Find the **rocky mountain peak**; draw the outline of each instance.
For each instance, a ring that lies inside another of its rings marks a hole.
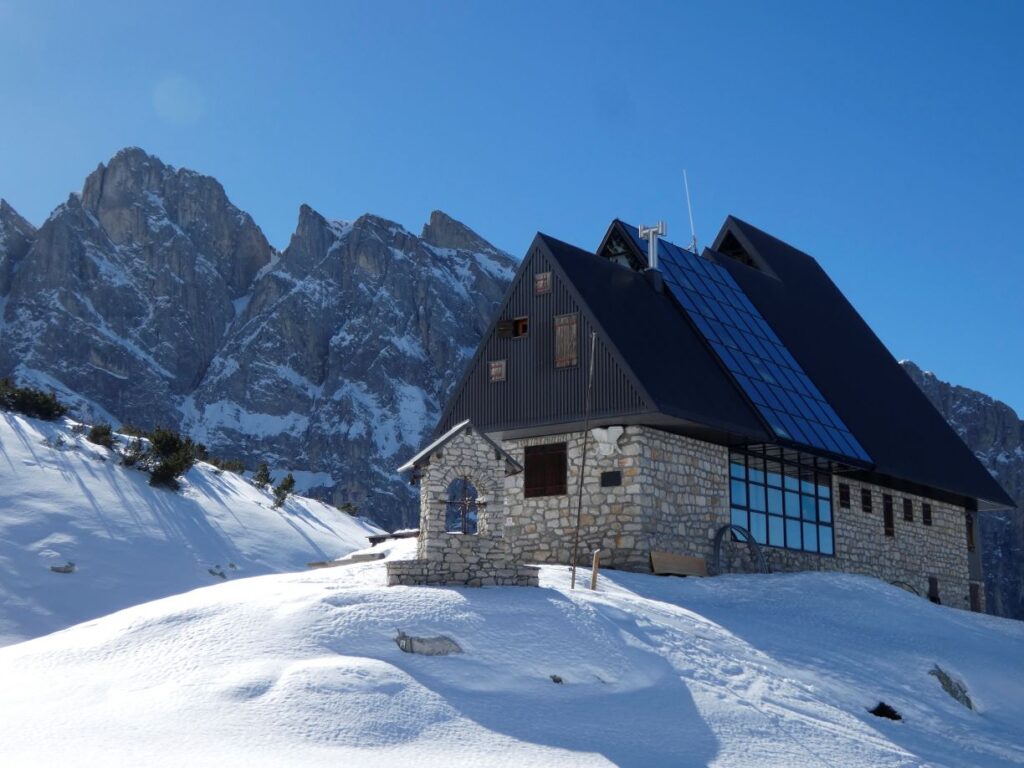
[[[423,240],[437,247],[481,253],[494,253],[499,251],[467,226],[440,210],[436,210],[431,213],[429,222],[424,225],[421,235]]]
[[[18,214],[16,210],[3,199],[0,199],[0,297],[5,296],[9,289],[15,266],[27,253],[36,235],[36,228]]]

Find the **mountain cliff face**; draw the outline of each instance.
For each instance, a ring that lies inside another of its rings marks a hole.
[[[276,263],[257,280],[247,303],[186,409],[185,428],[216,451],[227,454],[244,444],[250,457],[267,456],[272,463],[310,468],[304,485],[331,493],[336,500],[367,504],[378,518],[396,526],[415,522],[416,509],[406,484],[396,477],[394,468],[422,443],[437,420],[448,393],[484,331],[512,275],[513,261],[443,214],[435,213],[421,238],[394,223],[368,214],[351,223],[329,221],[305,205],[290,243]],[[452,237],[431,242],[433,223],[442,221]],[[463,242],[472,248],[444,247],[436,242]]]
[[[385,219],[367,215],[351,223],[331,221],[303,205],[291,244],[278,254],[249,216],[231,203],[217,180],[168,165],[135,148],[123,150],[87,177],[81,195],[72,194],[37,231],[4,202],[0,203],[0,373],[58,392],[86,418],[148,427],[160,423],[190,432],[221,456],[297,469],[299,486],[337,502],[351,501],[387,525],[409,525],[417,515],[413,494],[393,471],[433,427],[444,399],[484,330],[514,271],[514,260],[450,217],[435,211],[420,238]]]
[[[977,391],[940,381],[933,373],[923,371],[912,362],[902,361],[903,367],[948,422],[1018,504],[1018,510],[983,513],[980,517],[988,607],[990,612],[1024,619],[1024,512],[1024,436],[1024,423],[1009,406]]]
[[[71,195],[34,234],[29,250],[13,265],[6,296],[0,370],[74,394],[116,420],[175,425],[179,422],[178,402],[198,385],[236,315],[234,302],[246,293],[256,272],[271,260],[272,249],[249,216],[230,204],[219,182],[190,171],[173,169],[135,148],[122,151],[87,177],[82,195]]]

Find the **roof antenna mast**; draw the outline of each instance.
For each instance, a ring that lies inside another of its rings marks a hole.
[[[652,270],[657,270],[657,260],[658,236],[664,236],[667,232],[667,228],[664,221],[659,221],[656,226],[650,227],[642,225],[638,227],[639,237],[648,241],[648,268]]]
[[[683,172],[684,178],[684,183],[691,235],[691,240],[690,249],[695,255],[698,251],[698,244],[692,211],[690,193],[688,183],[687,173],[685,168]]]

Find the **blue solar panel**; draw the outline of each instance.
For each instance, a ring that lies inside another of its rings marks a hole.
[[[664,240],[659,240],[659,267],[672,294],[708,342],[721,361],[778,437],[862,462],[872,463],[869,456],[727,270],[720,265]],[[646,245],[633,234],[640,248]]]

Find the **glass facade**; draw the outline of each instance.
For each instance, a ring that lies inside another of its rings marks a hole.
[[[758,544],[829,555],[834,555],[833,515],[831,491],[831,473],[820,468],[761,454],[733,452],[730,457],[730,484],[731,522],[748,530]]]

